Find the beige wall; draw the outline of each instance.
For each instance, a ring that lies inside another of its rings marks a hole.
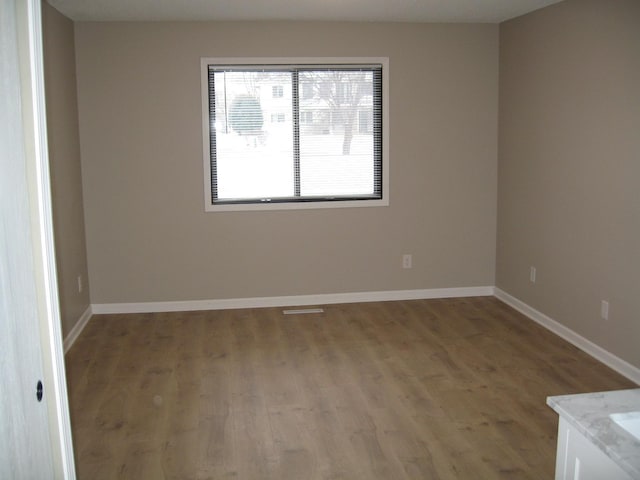
[[[449,25],[302,23],[86,23],[75,23],[83,182],[92,303],[149,302],[494,285],[495,258],[497,151],[498,26],[494,25]],[[390,206],[385,208],[204,213],[199,58],[205,56],[342,56],[388,56],[390,60]],[[401,254],[413,253],[413,270],[401,269]]]
[[[500,25],[500,113],[498,223],[496,283],[501,288],[635,366],[640,366],[640,2],[634,0],[569,0]],[[600,301],[610,301],[610,317],[607,322],[600,319]],[[529,283],[529,266],[537,266],[537,283]]]
[[[85,237],[76,89],[75,54],[74,49],[74,27],[72,22],[43,1],[42,5],[46,105],[51,175],[52,200],[59,294],[63,333],[65,337],[89,306],[88,274]],[[82,275],[84,285],[83,292],[78,292],[77,276]]]

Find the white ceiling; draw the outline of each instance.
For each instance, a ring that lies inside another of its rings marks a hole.
[[[283,20],[424,22],[497,23],[561,1],[557,0],[49,0],[50,4],[70,18],[77,21],[202,21],[207,20],[230,21]]]

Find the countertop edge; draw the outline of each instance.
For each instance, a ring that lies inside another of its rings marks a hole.
[[[624,413],[640,410],[640,388],[634,389],[605,392],[599,392],[571,395],[551,396],[547,397],[546,403],[572,426],[583,435],[620,467],[634,478],[640,478],[640,442],[626,432],[608,416],[615,413]],[[603,441],[614,437],[621,440],[621,444]]]

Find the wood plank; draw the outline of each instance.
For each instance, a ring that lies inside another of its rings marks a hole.
[[[94,316],[67,356],[69,395],[79,478],[254,479],[375,479],[552,478],[554,469],[557,417],[544,403],[547,395],[628,388],[636,385],[492,297],[328,305],[321,314],[283,315],[280,308]]]

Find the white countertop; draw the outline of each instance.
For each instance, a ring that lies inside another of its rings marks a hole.
[[[610,418],[610,414],[621,414],[640,411],[640,388],[636,389],[547,397],[547,404],[601,450],[633,478],[640,478],[640,441],[621,427]]]

